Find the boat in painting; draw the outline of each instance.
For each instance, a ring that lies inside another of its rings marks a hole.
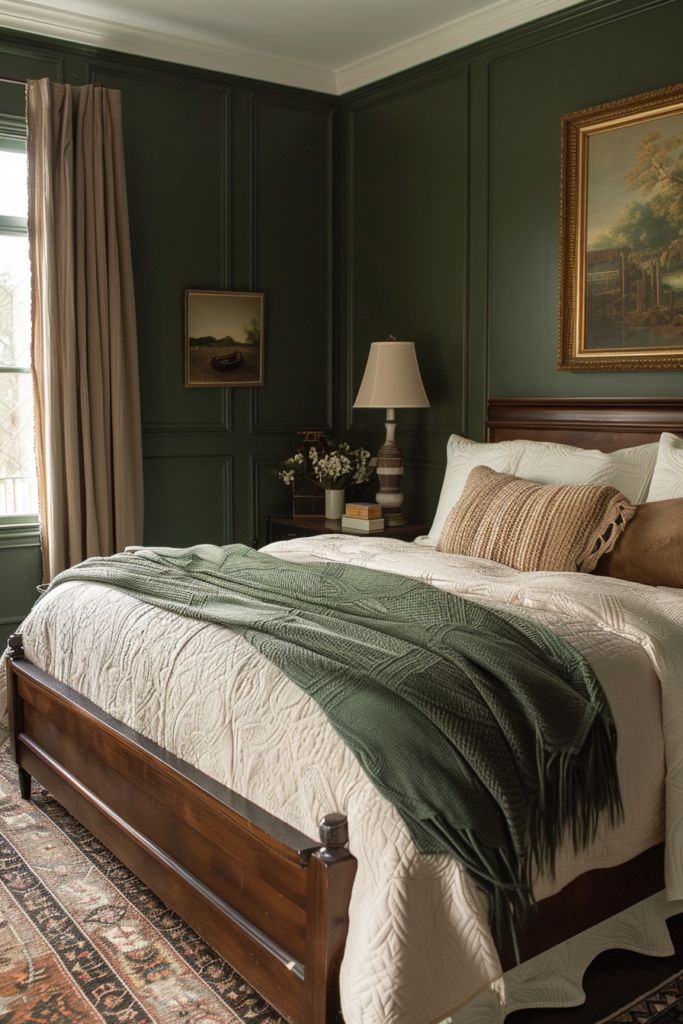
[[[211,367],[219,371],[227,371],[238,367],[243,361],[243,355],[236,351],[223,356],[215,356],[210,361]]]

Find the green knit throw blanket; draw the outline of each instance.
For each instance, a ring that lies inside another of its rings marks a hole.
[[[73,580],[108,584],[142,601],[188,617],[222,625],[239,634],[316,701],[380,792],[399,810],[420,853],[455,855],[490,900],[492,926],[499,939],[508,931],[514,936],[531,899],[531,875],[536,866],[552,871],[560,841],[569,834],[577,850],[592,841],[602,811],[614,822],[622,812],[616,765],[616,731],[602,688],[583,656],[549,630],[525,618],[495,611],[409,577],[337,563],[291,563],[240,545],[221,547],[201,545],[189,549],[135,548],[108,558],[95,557],[60,574],[48,589]]]

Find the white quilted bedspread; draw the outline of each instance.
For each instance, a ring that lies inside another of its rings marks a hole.
[[[181,618],[99,585],[69,583],[55,589],[32,611],[22,628],[27,655],[33,662],[73,686],[118,719],[315,838],[322,814],[336,809],[348,814],[351,844],[359,864],[350,910],[350,931],[340,979],[346,1024],[430,1024],[464,1003],[501,973],[483,901],[455,859],[418,856],[401,817],[375,790],[352,755],[334,733],[317,705],[243,640],[222,628]],[[601,830],[591,850],[577,856],[568,848],[561,853],[555,882],[539,879],[535,893],[542,899],[590,867],[607,867],[625,861],[662,838],[664,818],[664,759],[666,755],[667,884],[670,898],[683,898],[683,593],[574,574],[520,573],[499,565],[388,539],[323,536],[270,545],[269,553],[292,560],[330,559],[420,577],[439,587],[491,604],[510,607],[542,621],[585,653],[605,687],[619,731],[618,761],[626,818],[616,830]]]

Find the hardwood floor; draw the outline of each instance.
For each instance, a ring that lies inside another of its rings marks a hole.
[[[562,1010],[541,1010],[519,1011],[509,1016],[506,1024],[595,1024],[668,979],[678,971],[683,970],[683,914],[669,920],[668,925],[676,951],[673,956],[666,958],[653,958],[622,951],[611,951],[603,954],[591,965],[584,979],[587,1002],[585,1006]]]

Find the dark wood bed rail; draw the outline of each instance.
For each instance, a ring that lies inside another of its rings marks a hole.
[[[335,1024],[340,1021],[338,977],[348,926],[348,907],[357,863],[346,847],[348,826],[342,815],[326,816],[317,843],[116,721],[77,693],[25,661],[20,635],[11,639],[8,663],[8,703],[12,752],[18,767],[22,796],[29,797],[32,776],[191,925],[286,1018],[296,1024]],[[608,451],[656,440],[662,431],[683,435],[683,399],[517,399],[501,398],[488,401],[487,440],[548,440]],[[664,888],[662,844],[618,867],[587,872],[532,911],[520,942],[525,960]],[[500,954],[505,968],[515,964],[511,949]]]
[[[8,705],[11,750],[18,767],[22,797],[30,799],[31,777],[37,779],[78,820],[234,966],[284,1017],[298,1024],[326,1024],[340,1020],[338,975],[348,927],[348,905],[357,862],[347,849],[348,826],[342,814],[327,814],[321,824],[318,843],[112,718],[74,690],[41,671],[24,658],[20,635],[10,637],[8,665]]]

